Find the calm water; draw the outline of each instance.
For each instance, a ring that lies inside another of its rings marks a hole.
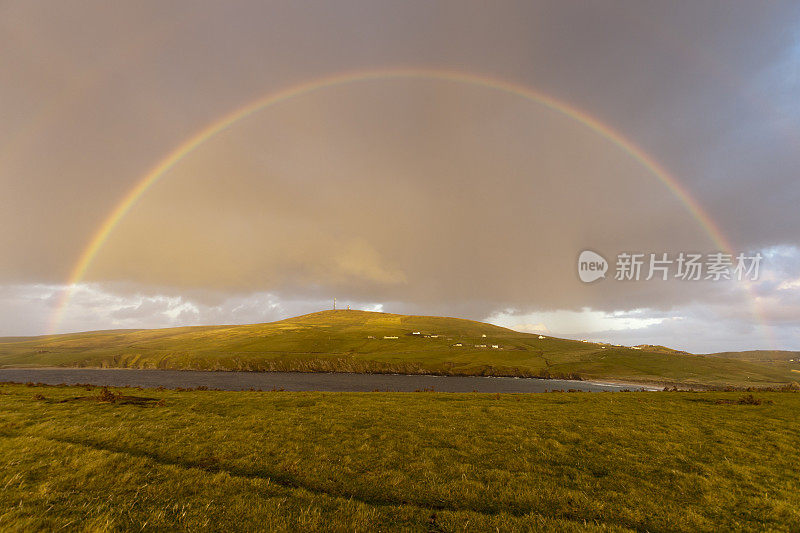
[[[376,390],[406,392],[425,389],[446,392],[528,393],[559,389],[577,389],[585,391],[612,391],[636,387],[608,385],[577,381],[522,378],[395,375],[332,373],[260,372],[229,372],[111,369],[0,369],[0,382],[39,382],[49,384],[86,384],[116,386],[183,388],[203,386],[224,390],[273,389],[283,389],[289,391],[369,391]]]

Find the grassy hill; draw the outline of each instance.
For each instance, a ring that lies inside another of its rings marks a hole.
[[[796,351],[766,350],[750,350],[752,351],[730,352],[724,352],[709,354],[710,357],[715,357],[730,360],[750,362],[773,367],[777,370],[789,373],[791,378],[796,381],[800,381],[800,352]]]
[[[796,362],[800,362],[800,352],[792,351],[770,350],[750,350],[752,351],[729,352],[723,352],[707,354],[711,356],[745,361],[779,363]]]
[[[646,350],[652,352],[670,354],[676,354],[691,355],[690,352],[683,351],[670,348],[665,346],[659,345],[653,345],[645,344],[636,346],[636,348]]]
[[[459,375],[501,375],[572,378],[707,385],[762,385],[786,383],[796,379],[789,368],[774,365],[717,356],[698,356],[657,347],[625,348],[522,333],[497,326],[464,319],[340,310],[320,312],[271,323],[249,325],[188,327],[146,330],[116,330],[22,338],[0,338],[0,367],[60,366],[216,370],[432,373]]]

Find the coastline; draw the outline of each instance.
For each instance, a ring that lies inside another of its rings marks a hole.
[[[546,377],[498,375],[465,374],[421,373],[415,374],[371,372],[340,372],[332,371],[328,372],[314,371],[305,372],[301,371],[265,371],[190,369],[174,369],[115,367],[84,366],[80,367],[68,366],[2,366],[0,370],[29,371],[51,370],[68,371],[79,371],[83,370],[94,371],[127,371],[150,372],[197,372],[226,374],[234,372],[242,372],[250,374],[292,374],[331,375],[338,374],[354,376],[360,375],[369,376],[379,375],[392,376],[423,377],[437,377],[482,378],[547,381],[553,381],[573,383],[577,385],[591,385],[629,388],[633,391],[639,391],[656,392],[664,389],[665,384],[649,381],[637,382],[608,379],[593,379],[581,380]],[[689,386],[693,390],[707,390],[703,386]]]

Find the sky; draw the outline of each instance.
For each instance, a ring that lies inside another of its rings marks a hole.
[[[26,2],[0,2],[0,336],[15,336],[106,329],[265,322],[329,308],[335,296],[341,306],[387,312],[454,316],[488,321],[522,331],[623,344],[661,344],[698,353],[752,349],[800,349],[800,5],[795,2],[381,2]],[[619,253],[641,253],[675,260],[680,253],[761,255],[758,279],[676,279],[615,280]],[[595,251],[609,263],[606,277],[586,284],[579,278],[577,259],[583,250]]]

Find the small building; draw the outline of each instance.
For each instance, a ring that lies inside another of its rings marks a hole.
[[[495,344],[493,344],[490,346],[494,349],[499,349],[499,345]]]
[[[421,332],[417,331],[416,332],[412,332],[412,335],[421,335]]]
[[[369,339],[375,339],[375,337],[370,335],[371,336],[366,337]]]
[[[486,338],[487,336],[486,334],[482,334],[481,336],[482,338]]]
[[[488,347],[484,344],[476,344],[475,347],[478,348],[485,348]]]
[[[384,336],[383,339],[398,339],[398,336]]]
[[[452,346],[457,347],[461,347],[464,345],[461,343],[456,343]]]
[[[538,338],[541,340],[546,338],[545,337],[541,335],[540,334]]]

